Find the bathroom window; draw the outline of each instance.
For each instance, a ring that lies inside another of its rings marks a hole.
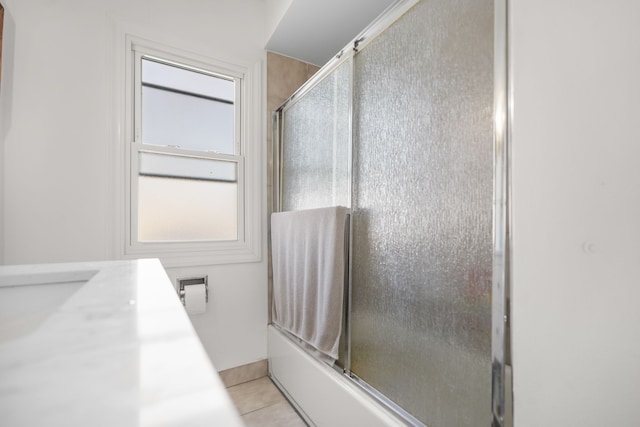
[[[126,255],[160,257],[166,265],[208,264],[239,261],[251,261],[257,258],[256,223],[251,214],[257,210],[254,194],[257,190],[255,175],[247,172],[247,166],[256,169],[258,141],[250,141],[248,137],[251,115],[245,106],[249,70],[213,61],[130,39],[128,89],[128,127],[127,178],[129,197],[125,196],[127,208],[126,241]]]

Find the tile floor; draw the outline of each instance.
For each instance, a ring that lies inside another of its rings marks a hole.
[[[306,427],[305,423],[277,388],[268,377],[263,377],[258,379],[239,384],[228,388],[228,391],[243,419],[247,427]]]

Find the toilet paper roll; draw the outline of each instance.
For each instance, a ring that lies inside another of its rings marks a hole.
[[[205,284],[198,284],[196,285],[189,285],[184,287],[185,293],[184,298],[186,311],[190,314],[198,314],[206,312],[206,288]]]

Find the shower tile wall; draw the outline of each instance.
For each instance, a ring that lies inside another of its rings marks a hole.
[[[273,212],[272,200],[273,186],[272,188],[273,166],[273,158],[271,155],[273,147],[272,113],[278,108],[302,85],[320,69],[316,66],[270,52],[267,55],[267,121],[268,125],[267,130],[267,153],[268,171],[269,175],[268,180],[268,190],[267,192],[269,213]]]
[[[301,86],[319,70],[319,67],[277,54],[268,52],[267,57],[267,158],[267,206],[269,216],[273,211],[273,142],[272,113],[278,108]],[[271,301],[272,285],[272,276],[271,251],[269,246],[268,253],[268,284],[269,290],[268,301]],[[269,323],[271,323],[271,311],[269,308]],[[270,222],[268,222],[268,229],[270,234]]]

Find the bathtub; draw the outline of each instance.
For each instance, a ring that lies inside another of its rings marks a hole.
[[[309,425],[322,427],[347,426],[387,427],[407,426],[401,420],[380,404],[372,397],[349,379],[330,366],[311,355],[276,327],[271,324],[268,328],[268,348],[269,376]]]

